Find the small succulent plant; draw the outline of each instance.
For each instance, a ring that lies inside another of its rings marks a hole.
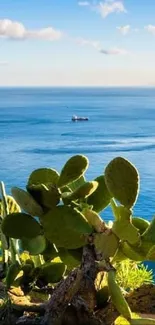
[[[132,315],[129,307],[116,280],[116,267],[118,262],[126,260],[137,261],[155,261],[155,218],[150,222],[139,217],[134,217],[133,210],[139,191],[139,175],[137,169],[126,159],[118,157],[109,162],[102,175],[91,181],[86,180],[85,173],[89,165],[88,157],[77,155],[70,158],[62,168],[60,174],[54,169],[47,168],[37,169],[29,176],[25,190],[16,187],[12,188],[12,197],[8,196],[2,191],[2,199],[0,203],[1,221],[1,237],[3,252],[12,251],[11,259],[8,263],[7,275],[6,279],[8,287],[15,283],[22,285],[26,275],[30,282],[39,281],[36,283],[57,283],[73,269],[81,265],[82,250],[85,245],[94,245],[98,263],[110,263],[111,268],[107,274],[108,293],[120,314],[132,323]],[[109,225],[104,222],[98,214],[110,205],[114,221]],[[34,264],[22,262],[20,255],[21,250],[28,252]],[[22,269],[23,275],[17,279],[17,275]],[[19,248],[15,246],[17,240]]]

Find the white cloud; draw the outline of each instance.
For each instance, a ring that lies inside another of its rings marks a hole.
[[[80,6],[90,6],[90,3],[87,1],[79,1],[78,4]]]
[[[111,49],[107,49],[109,50],[104,49],[100,49],[100,53],[102,54],[109,55],[125,55],[129,53],[124,49],[118,48],[113,48]]]
[[[0,20],[0,37],[3,38],[14,39],[18,40],[31,39],[36,39],[41,40],[52,41],[60,39],[62,36],[62,32],[51,27],[49,27],[37,30],[32,30],[26,29],[26,27],[20,22],[14,21],[7,19],[4,19]]]
[[[118,48],[106,49],[102,48],[101,43],[102,42],[90,40],[81,38],[77,38],[79,39],[76,39],[76,43],[80,45],[81,46],[90,46],[94,48],[100,53],[107,55],[125,55],[129,53],[124,49]]]
[[[15,21],[12,21],[8,19],[4,19],[0,20],[0,35],[1,37],[14,38],[20,39],[24,38],[26,34],[26,30],[23,24],[20,23]]]
[[[155,25],[150,25],[152,24],[149,25],[144,27],[148,32],[154,35],[155,35]]]
[[[96,10],[100,13],[103,18],[105,18],[109,15],[113,13],[120,13],[124,12],[125,13],[127,12],[122,1],[105,0],[104,2],[98,2],[100,3],[96,6]]]
[[[52,41],[60,39],[62,37],[62,33],[60,31],[56,30],[51,27],[48,27],[43,29],[37,30],[33,30],[33,31],[31,30],[26,32],[26,38],[31,39],[37,39],[49,41]]]
[[[95,41],[81,38],[78,38],[76,41],[76,43],[82,46],[83,46],[87,45],[95,48],[98,49],[100,48],[100,42],[99,41]]]
[[[123,5],[123,0],[105,0],[103,1],[90,2],[86,1],[80,1],[79,0],[78,5],[82,6],[86,6],[93,10],[94,11],[98,12],[103,18],[105,18],[109,15],[113,13],[122,13],[122,12],[126,13],[127,11],[125,8],[124,3]]]
[[[118,27],[117,28],[122,35],[126,35],[130,32],[131,28],[130,25],[127,25]]]

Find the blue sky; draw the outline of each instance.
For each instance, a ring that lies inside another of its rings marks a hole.
[[[88,1],[68,0],[6,0],[0,2],[0,86],[102,86],[155,85],[155,66],[154,62],[155,52],[155,0],[105,0],[101,1],[93,0]]]

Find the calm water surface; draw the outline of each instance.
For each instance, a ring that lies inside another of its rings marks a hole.
[[[32,170],[41,167],[51,167],[55,168],[59,171],[67,159],[72,155],[80,153],[86,155],[90,161],[90,167],[86,177],[90,180],[103,173],[105,165],[113,158],[117,156],[122,156],[128,159],[135,164],[139,171],[141,180],[140,194],[134,212],[136,216],[140,216],[149,219],[155,214],[155,88],[38,88],[0,88],[0,179],[4,181],[9,193],[12,186],[19,186],[24,188],[28,177]],[[90,117],[88,122],[72,122],[71,118],[73,114]],[[111,213],[109,208],[101,215],[106,219],[111,219]]]

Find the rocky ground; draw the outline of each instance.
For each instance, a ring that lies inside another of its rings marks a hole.
[[[24,296],[23,292],[19,289],[10,289],[6,296],[5,286],[1,282],[0,287],[0,325],[42,325],[48,324],[52,325],[52,323],[46,321],[46,305],[45,299],[47,296],[47,292],[46,295],[42,292],[38,294],[38,292],[33,293],[33,295],[29,296]],[[73,300],[73,304],[70,304],[64,313],[62,320],[56,325],[70,325],[74,324],[79,325],[97,325],[101,324],[112,325],[118,314],[118,313],[110,301],[104,308],[94,311],[94,314],[91,314],[86,310],[84,304],[82,308],[82,305],[80,301],[78,306],[78,303]],[[155,312],[155,286],[151,284],[152,285],[145,285],[129,293],[126,297],[130,306],[132,311],[141,314],[146,314],[154,318]]]

